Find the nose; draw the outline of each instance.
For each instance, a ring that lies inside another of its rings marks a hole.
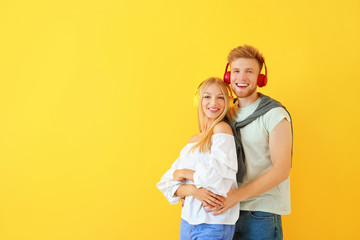
[[[246,75],[244,71],[239,71],[238,73],[232,74],[231,75],[231,82],[236,81],[234,80],[242,81],[246,79]]]
[[[241,71],[239,74],[239,79],[241,80],[245,80],[246,76],[244,71]]]
[[[215,104],[217,100],[216,97],[213,97],[211,100],[211,104]]]

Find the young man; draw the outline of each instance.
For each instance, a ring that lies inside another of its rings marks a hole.
[[[228,56],[228,61],[231,68],[230,82],[233,91],[237,97],[237,103],[239,108],[236,121],[231,123],[237,143],[238,151],[237,150],[239,165],[238,180],[239,190],[230,190],[222,208],[211,208],[215,215],[221,214],[240,202],[240,216],[237,222],[234,239],[282,239],[282,232],[281,215],[290,214],[290,186],[289,175],[291,166],[292,148],[292,129],[290,116],[286,110],[281,104],[270,98],[257,92],[257,87],[264,85],[264,76],[259,76],[264,63],[264,59],[258,50],[252,46],[244,45],[231,50]]]

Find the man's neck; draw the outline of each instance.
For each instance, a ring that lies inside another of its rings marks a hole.
[[[243,98],[238,98],[239,107],[242,108],[246,107],[250,105],[256,101],[259,97],[259,94],[256,92],[253,93],[253,94],[247,97]]]

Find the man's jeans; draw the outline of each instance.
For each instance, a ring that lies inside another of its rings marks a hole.
[[[235,234],[233,240],[282,240],[283,238],[281,216],[276,214],[258,211],[240,211],[240,215],[238,220],[236,223]]]
[[[232,240],[235,229],[235,225],[212,224],[203,224],[193,225],[189,224],[186,220],[181,219],[180,234],[180,240]]]

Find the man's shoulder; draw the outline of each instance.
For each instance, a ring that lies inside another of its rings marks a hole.
[[[275,107],[266,112],[262,117],[265,119],[272,119],[274,117],[285,117],[289,119],[290,121],[290,115],[285,107],[281,106],[277,106],[279,107]]]
[[[290,123],[291,123],[291,119],[289,114],[285,108],[283,107],[276,107],[270,110],[262,116],[261,117],[262,123],[265,127],[265,128],[269,133],[284,119],[285,119]]]

